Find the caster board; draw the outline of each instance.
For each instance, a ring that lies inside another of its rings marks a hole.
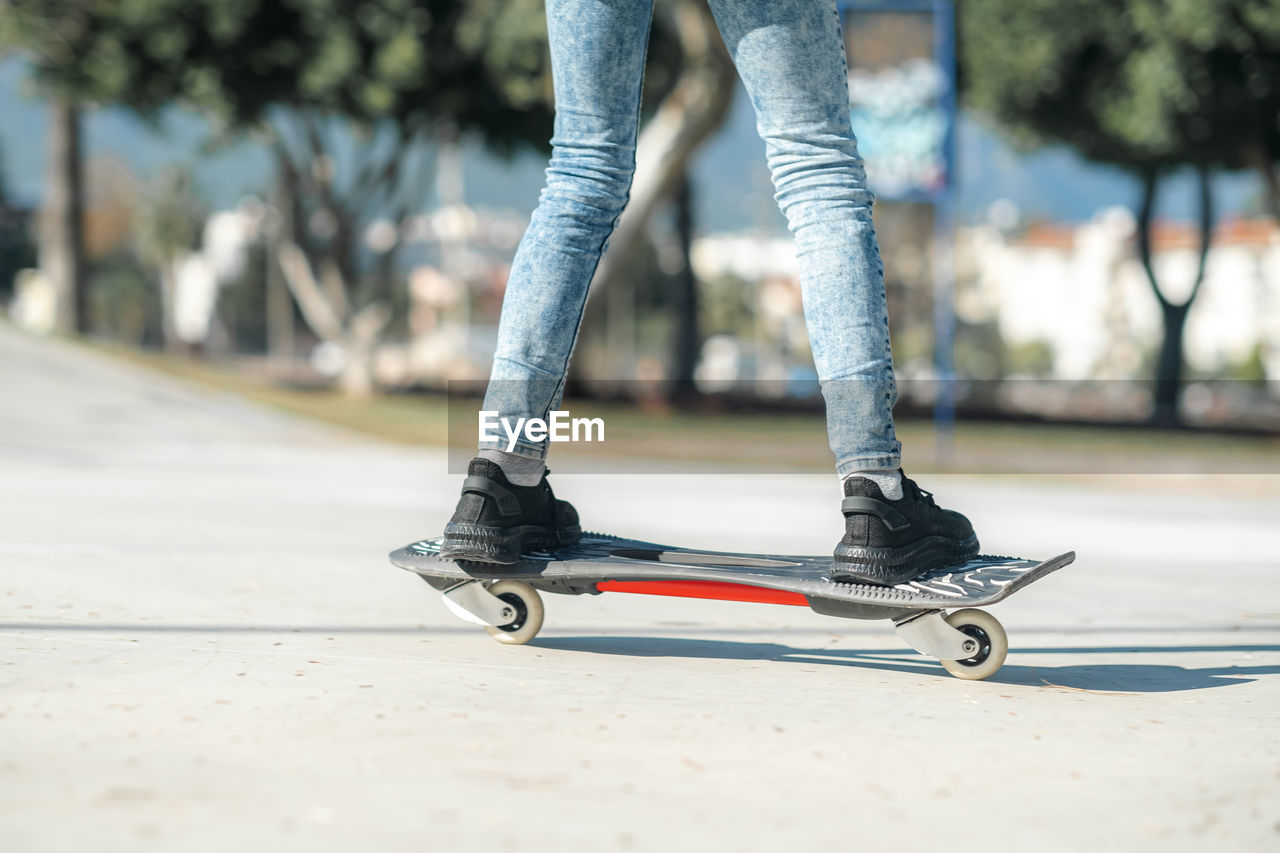
[[[532,639],[541,627],[544,613],[539,591],[563,594],[631,593],[806,606],[821,614],[847,618],[891,620],[900,638],[917,651],[938,659],[949,673],[963,679],[984,679],[1000,668],[1009,647],[1001,623],[978,607],[993,604],[1075,560],[1071,551],[1044,561],[984,556],[933,571],[921,578],[891,587],[830,580],[831,557],[761,555],[689,550],[588,532],[575,546],[553,551],[528,552],[510,566],[440,558],[440,539],[421,540],[390,553],[392,564],[416,573],[443,595],[446,604],[458,617],[480,624],[501,643],[522,644]]]

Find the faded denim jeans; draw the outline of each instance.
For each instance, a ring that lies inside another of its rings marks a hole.
[[[755,109],[779,205],[795,238],[806,325],[826,407],[829,441],[841,477],[858,470],[898,468],[900,453],[891,415],[896,398],[881,261],[871,215],[873,200],[851,128],[844,41],[834,0],[709,0],[719,28]],[[545,188],[515,257],[502,308],[497,347],[484,407],[508,418],[544,418],[559,402],[591,279],[627,200],[634,169],[642,80],[653,0],[547,0],[546,8],[556,101],[555,129]],[[531,458],[544,458],[547,444],[522,440],[512,452]]]

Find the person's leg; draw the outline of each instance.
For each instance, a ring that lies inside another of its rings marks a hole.
[[[558,403],[590,283],[607,242],[627,201],[634,169],[642,81],[653,0],[547,0],[546,10],[555,92],[555,129],[545,188],[514,259],[503,303],[493,366],[483,408],[506,418],[543,418]],[[537,461],[545,457],[547,444],[519,441],[513,454]],[[522,475],[530,476],[529,466],[516,464]]]
[[[826,403],[829,442],[842,478],[859,471],[897,471],[901,448],[894,431],[892,409],[896,399],[882,267],[871,214],[873,201],[851,126],[843,37],[834,0],[711,0],[711,8],[754,106],[776,190],[776,198],[795,238],[805,316],[814,360]]]
[[[503,303],[494,362],[483,408],[514,424],[520,418],[543,418],[558,404],[591,279],[628,196],[635,165],[635,150],[644,64],[653,0],[546,0],[546,12],[556,99],[555,132],[545,188],[515,257]],[[523,552],[574,544],[581,536],[576,512],[570,504],[556,499],[545,476],[546,443],[520,440],[511,451],[482,445],[478,458],[472,459],[456,511],[445,529],[441,556],[510,564]]]
[[[873,201],[851,126],[844,42],[835,0],[710,0],[716,19],[755,108],[779,202],[795,238],[805,314],[815,364],[826,403],[829,440],[842,482],[845,535],[834,551],[834,579],[893,584],[976,554],[979,545],[967,518],[936,506],[931,496],[900,475],[900,445],[894,433],[892,409],[896,399],[882,266],[871,214]]]

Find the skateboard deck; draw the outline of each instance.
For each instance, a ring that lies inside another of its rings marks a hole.
[[[443,594],[444,602],[458,617],[483,625],[492,636],[506,644],[527,644],[542,627],[544,611],[539,591],[572,595],[618,592],[807,606],[818,613],[846,618],[891,620],[899,636],[912,648],[939,659],[945,669],[957,678],[984,679],[999,669],[1008,650],[1008,640],[998,620],[977,607],[995,603],[1075,560],[1073,551],[1042,561],[986,555],[936,570],[910,582],[892,586],[832,581],[830,557],[747,554],[683,549],[602,534],[585,533],[579,543],[564,549],[524,553],[514,565],[499,565],[441,558],[439,538],[415,542],[389,554],[392,564],[415,573]]]
[[[517,563],[505,566],[466,561],[457,562],[439,557],[440,539],[428,539],[405,546],[389,555],[393,565],[418,573],[438,588],[470,580],[517,579],[543,591],[573,594],[612,591],[774,603],[811,604],[817,599],[890,611],[983,606],[1000,601],[1021,588],[1073,562],[1073,551],[1043,561],[983,555],[963,563],[936,570],[925,577],[891,587],[830,580],[832,557],[768,555],[690,550],[589,532],[576,545],[562,550],[526,553]],[[882,611],[867,618],[889,618]],[[791,596],[803,596],[808,602],[794,600]]]

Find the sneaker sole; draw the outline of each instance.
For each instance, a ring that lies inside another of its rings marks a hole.
[[[522,553],[540,550],[552,550],[573,545],[581,539],[581,528],[576,526],[552,531],[538,525],[526,525],[509,528],[501,528],[470,524],[448,523],[445,528],[440,553],[441,558],[508,565],[516,563]]]
[[[838,544],[835,550],[831,576],[834,581],[870,583],[890,586],[905,582],[942,567],[967,560],[977,555],[980,546],[975,535],[962,542],[939,536],[932,536],[895,548],[875,548]]]

